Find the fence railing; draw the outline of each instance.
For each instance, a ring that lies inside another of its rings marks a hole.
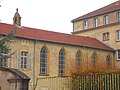
[[[44,90],[120,90],[120,73],[93,73],[95,74],[83,75],[78,75],[63,77],[51,77],[39,78],[38,80],[39,90],[43,90],[39,88],[45,88],[43,87],[47,88]]]
[[[84,75],[81,75],[72,77],[72,89],[75,90],[120,90],[120,74],[116,73],[103,73],[101,74]]]

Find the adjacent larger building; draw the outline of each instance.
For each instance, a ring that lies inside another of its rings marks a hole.
[[[94,11],[80,17],[76,18],[72,20],[73,26],[73,30],[72,34],[75,35],[83,36],[87,36],[91,37],[96,38],[101,41],[114,48],[116,53],[115,60],[116,63],[115,63],[118,69],[119,68],[120,70],[120,0],[118,1],[117,1],[111,4]]]

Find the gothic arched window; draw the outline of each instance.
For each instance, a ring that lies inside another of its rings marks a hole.
[[[76,53],[76,65],[77,67],[81,65],[82,61],[82,54],[80,50]]]
[[[59,53],[59,75],[61,76],[65,75],[65,61],[66,63],[65,50],[63,49],[61,49]]]
[[[40,55],[40,74],[42,75],[46,75],[48,70],[47,71],[48,67],[48,55],[47,50],[44,46],[41,50]]]
[[[109,54],[106,58],[107,65],[111,65],[111,58]]]

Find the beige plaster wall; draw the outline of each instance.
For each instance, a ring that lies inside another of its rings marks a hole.
[[[27,51],[32,53],[32,69],[30,70],[26,68],[27,69],[18,69],[20,70],[30,77],[31,78],[30,85],[31,89],[32,88],[34,83],[35,85],[37,81],[38,85],[37,83],[38,87],[39,87],[39,83],[38,83],[37,78],[52,77],[58,76],[58,69],[59,55],[59,51],[63,48],[65,49],[66,57],[66,76],[69,76],[72,71],[73,66],[75,66],[75,58],[76,60],[75,56],[78,50],[81,50],[82,54],[82,66],[83,66],[87,65],[86,66],[90,67],[91,61],[92,58],[91,58],[94,51],[97,52],[98,57],[98,61],[96,62],[103,63],[105,64],[103,65],[107,65],[106,63],[106,59],[107,55],[109,55],[110,54],[112,62],[112,66],[114,66],[113,56],[113,52],[97,49],[90,48],[84,47],[76,46],[61,44],[46,42],[37,41],[35,45],[36,48],[35,53],[36,53],[35,58],[35,73],[34,72],[34,42],[36,41],[30,40],[29,41],[29,45],[22,45],[21,42],[22,39],[18,38],[16,38],[14,44],[11,44],[11,47],[14,52],[15,50],[15,54],[13,55],[12,66],[14,68],[18,68],[17,65],[18,67],[17,52],[20,51]],[[46,76],[41,76],[40,73],[40,52],[42,48],[43,47],[45,46],[47,48],[48,52],[48,75]],[[36,77],[34,79],[34,74],[35,76]],[[34,80],[35,79],[35,83],[34,81],[33,83]]]
[[[120,31],[120,24],[118,23],[113,25],[107,26],[105,26],[100,28],[96,28],[89,30],[85,32],[82,32],[75,35],[86,36],[87,36],[91,37],[96,38],[110,46],[115,49],[115,50],[120,49],[120,43],[118,40],[117,42],[117,37],[116,33],[119,29]],[[103,33],[106,33],[104,32],[109,32],[109,35],[110,39],[106,41],[103,40]],[[117,59],[117,55],[115,55],[115,58],[114,58],[116,62],[116,67],[119,68],[120,68],[120,61],[118,60]]]
[[[117,12],[114,12],[110,13],[102,15],[96,16],[91,18],[85,19],[89,21],[89,28],[93,28],[94,26],[94,18],[96,18],[97,16],[98,20],[98,26],[100,26],[104,25],[104,21],[102,20],[104,20],[104,16],[107,15],[109,16],[109,25],[111,23],[115,23],[117,19],[116,20],[116,16]],[[73,26],[73,32],[81,31],[84,30],[83,24],[84,22],[84,20],[82,20],[80,21],[74,22],[73,24],[74,28]]]

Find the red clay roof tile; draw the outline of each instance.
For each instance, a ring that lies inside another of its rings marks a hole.
[[[15,36],[25,38],[31,39],[35,39],[40,40],[53,42],[57,43],[61,43],[75,45],[90,47],[95,48],[109,50],[113,51],[115,50],[110,47],[104,44],[98,40],[94,38],[79,36],[72,35],[68,34],[61,33],[49,31],[38,29],[31,28],[25,27],[23,27],[19,28],[18,26]],[[8,34],[11,30],[14,30],[12,29],[16,27],[13,25],[2,23],[0,23],[0,33],[2,34],[6,34],[4,35]]]
[[[99,9],[84,15],[79,17],[72,20],[71,22],[75,22],[78,21],[89,18],[99,15],[100,15],[111,12],[115,11],[120,10],[120,4],[118,0],[117,2],[115,2],[111,4]]]

